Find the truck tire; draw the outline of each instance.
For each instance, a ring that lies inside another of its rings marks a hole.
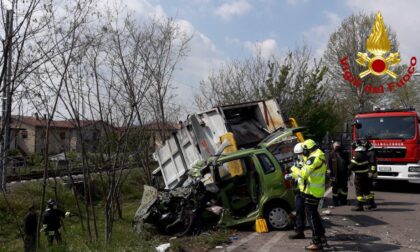
[[[269,230],[283,230],[289,227],[290,222],[289,221],[289,211],[281,204],[277,203],[275,204],[270,204],[267,208],[265,212],[265,219],[266,219]]]

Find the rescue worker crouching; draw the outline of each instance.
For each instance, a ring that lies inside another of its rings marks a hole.
[[[294,148],[294,152],[298,157],[299,160],[297,162],[291,169],[291,173],[285,175],[285,179],[288,180],[293,179],[297,184],[297,190],[295,193],[295,213],[296,211],[295,220],[295,234],[289,236],[290,239],[305,239],[304,231],[306,222],[305,203],[304,194],[303,194],[305,187],[303,180],[300,179],[300,171],[304,164],[305,159],[303,155],[303,150],[302,143],[297,143]]]
[[[49,245],[53,244],[54,239],[58,242],[56,243],[61,243],[62,241],[60,230],[61,226],[61,222],[63,218],[70,216],[70,212],[65,212],[59,209],[57,209],[57,205],[55,200],[52,199],[48,200],[48,201],[46,210],[44,211],[43,220],[43,230],[45,231],[48,241]]]
[[[328,165],[328,172],[330,179],[332,187],[332,193],[333,205],[336,206],[343,205],[347,205],[347,201],[348,187],[347,185],[349,176],[351,171],[348,168],[348,159],[349,161],[348,155],[342,151],[340,142],[333,142],[333,150],[329,156]]]
[[[303,155],[307,158],[300,172],[300,177],[304,184],[305,206],[307,212],[307,216],[311,225],[312,231],[312,243],[304,249],[315,251],[323,248],[323,244],[327,243],[325,235],[325,230],[318,209],[319,202],[324,197],[325,189],[325,179],[327,170],[325,156],[324,152],[319,148],[313,140],[307,139],[303,144]]]
[[[355,153],[352,159],[349,167],[355,174],[354,178],[354,182],[356,193],[357,204],[355,208],[352,208],[353,211],[364,211],[364,205],[366,201],[369,205],[369,209],[373,209],[377,207],[374,204],[373,195],[370,190],[371,190],[371,182],[369,177],[370,167],[369,157],[365,147],[360,145],[355,148]]]

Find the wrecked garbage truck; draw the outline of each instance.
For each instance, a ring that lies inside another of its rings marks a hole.
[[[304,128],[298,128],[294,120],[284,120],[279,107],[275,100],[269,100],[217,107],[205,112],[190,115],[181,129],[166,141],[165,145],[153,153],[160,166],[154,172],[154,176],[162,176],[165,186],[158,191],[146,205],[143,199],[135,217],[135,223],[144,222],[153,224],[165,233],[182,235],[197,229],[197,220],[202,220],[202,216],[209,212],[218,215],[218,225],[229,227],[253,222],[259,218],[264,218],[270,229],[285,229],[289,224],[289,214],[294,206],[293,191],[288,181],[284,181],[283,177],[287,170],[295,161],[292,148],[299,141],[304,141],[301,132]]]
[[[284,180],[285,166],[289,159],[293,161],[293,156],[284,155],[283,163],[278,161],[278,154],[291,153],[297,140],[295,134],[302,130],[301,128],[281,129],[272,134],[255,147],[241,150],[227,154],[218,152],[207,160],[196,164],[188,173],[188,175],[181,185],[173,189],[159,191],[152,187],[145,186],[142,203],[135,216],[134,222],[137,229],[144,223],[150,223],[163,233],[180,236],[190,233],[198,233],[200,229],[200,222],[204,220],[204,216],[217,215],[219,226],[230,227],[250,223],[260,218],[264,218],[270,230],[280,230],[286,228],[289,224],[289,214],[294,207],[294,198],[290,183]],[[221,146],[223,151],[229,144],[225,140]],[[144,200],[147,196],[153,195],[148,201]],[[236,175],[231,171],[235,169]]]
[[[260,142],[272,133],[279,129],[297,126],[294,119],[285,119],[276,100],[267,100],[215,107],[207,111],[189,115],[186,121],[182,123],[181,128],[168,139],[162,147],[155,151],[154,158],[158,163],[160,167],[153,171],[153,176],[158,180],[163,180],[166,189],[172,189],[178,186],[186,172],[193,167],[194,163],[205,160],[214,155],[225,138],[232,142],[230,147],[225,149],[225,153],[229,153],[234,152],[239,149],[243,149],[257,146]]]

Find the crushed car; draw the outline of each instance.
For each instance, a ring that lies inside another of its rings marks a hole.
[[[217,222],[219,226],[229,227],[252,223],[259,218],[264,218],[271,230],[281,230],[287,228],[290,224],[289,215],[294,207],[294,197],[291,184],[283,179],[286,171],[295,161],[293,153],[293,147],[298,141],[297,135],[304,128],[280,128],[267,136],[255,147],[228,152],[225,150],[231,147],[234,139],[227,137],[215,152],[205,160],[196,162],[189,168],[188,172],[179,177],[179,183],[172,189],[157,189],[146,185],[142,201],[133,221],[138,232],[144,223],[151,223],[162,233],[180,236],[190,233],[199,233],[203,220],[217,216]]]

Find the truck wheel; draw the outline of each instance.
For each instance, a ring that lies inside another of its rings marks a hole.
[[[273,204],[267,208],[266,215],[265,213],[265,218],[267,222],[267,224],[270,230],[282,230],[288,227],[289,225],[289,214],[287,210],[280,204]]]

